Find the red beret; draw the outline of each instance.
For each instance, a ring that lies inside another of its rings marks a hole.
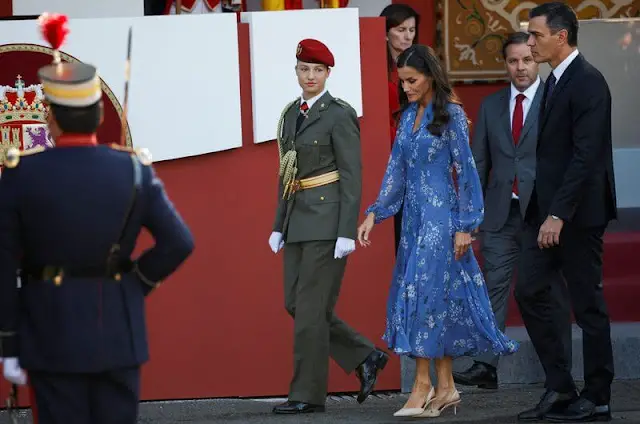
[[[333,55],[326,45],[319,41],[314,39],[305,39],[299,42],[296,53],[296,58],[303,62],[324,64],[329,67],[333,67],[335,63]]]

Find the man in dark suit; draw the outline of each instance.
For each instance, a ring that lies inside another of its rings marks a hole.
[[[553,70],[545,84],[545,93],[541,106],[535,182],[531,201],[527,210],[520,270],[524,275],[516,282],[516,297],[526,327],[546,373],[546,391],[537,407],[519,414],[519,420],[530,421],[542,419],[579,422],[597,419],[610,419],[609,402],[614,371],[609,318],[603,294],[602,269],[603,235],[610,220],[616,218],[616,207],[611,128],[611,96],[605,77],[577,51],[578,22],[575,12],[564,3],[554,2],[541,5],[531,10],[529,24],[529,44],[536,62],[548,62]],[[562,339],[555,324],[550,285],[557,273],[562,273],[567,283],[576,321],[583,331],[584,388],[578,396]]]
[[[25,384],[27,371],[34,391],[40,424],[137,423],[140,388],[140,366],[149,358],[145,322],[145,297],[184,262],[193,250],[193,236],[168,198],[161,182],[155,174],[148,154],[127,148],[99,145],[95,136],[103,115],[101,82],[94,66],[82,63],[55,63],[38,71],[48,107],[48,127],[56,146],[48,150],[8,151],[0,184],[0,354],[4,361],[4,377],[15,384]],[[142,227],[148,229],[157,243],[134,260],[130,259]],[[16,277],[20,269],[20,285]]]
[[[286,311],[294,318],[294,374],[290,388],[288,401],[273,408],[275,413],[287,414],[323,411],[327,393],[329,356],[347,373],[356,372],[362,384],[357,400],[362,403],[373,389],[378,373],[388,362],[387,355],[337,317],[333,311],[337,301],[348,255],[354,251],[361,196],[361,158],[359,125],[356,112],[348,103],[332,96],[324,87],[335,58],[324,44],[314,39],[305,39],[298,44],[296,72],[303,95],[285,107],[278,126],[278,146],[280,154],[280,176],[276,217],[269,243],[275,254],[284,246],[284,286]]]
[[[513,273],[521,252],[521,238],[524,218],[533,188],[535,176],[539,110],[544,87],[538,75],[538,65],[533,59],[528,43],[529,33],[517,32],[508,37],[503,46],[503,56],[511,84],[484,99],[474,126],[472,149],[485,196],[485,218],[480,227],[485,278],[494,314],[501,330],[505,329],[508,301]],[[493,389],[498,387],[497,370],[499,356],[489,352],[476,358],[473,365],[466,371],[453,373],[455,383]],[[552,299],[559,314],[557,323],[563,323],[562,328],[566,347],[571,349],[570,316],[568,297],[565,284],[554,284]]]

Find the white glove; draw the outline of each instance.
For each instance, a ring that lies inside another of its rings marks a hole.
[[[336,259],[340,259],[348,255],[354,251],[356,246],[355,245],[355,240],[339,237],[338,238],[335,245],[334,258]]]
[[[21,385],[25,385],[27,382],[27,376],[24,370],[20,368],[17,358],[13,357],[14,358],[4,358],[3,373],[6,380],[13,384]]]
[[[272,232],[269,238],[269,244],[273,252],[276,253],[284,246],[284,241],[282,241],[282,233],[273,231],[275,232]]]

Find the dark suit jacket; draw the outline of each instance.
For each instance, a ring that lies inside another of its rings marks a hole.
[[[298,191],[289,201],[282,200],[282,178],[280,178],[278,194],[278,205],[273,230],[283,233],[287,242],[294,242],[332,240],[342,237],[355,240],[361,199],[361,165],[360,130],[356,112],[349,104],[326,93],[316,101],[308,112],[307,116],[296,134],[296,120],[299,113],[299,101],[294,102],[285,113],[282,141],[286,151],[294,147],[297,153],[297,180],[319,175],[338,170],[340,175],[340,181],[315,188]]]
[[[584,227],[606,226],[609,221],[616,218],[616,201],[613,162],[611,120],[611,95],[607,82],[601,73],[579,54],[561,76],[545,108],[546,90],[542,101],[537,155],[536,178],[533,195],[527,213],[527,220],[539,225],[550,215],[554,215],[575,226]]]
[[[514,178],[518,178],[518,185],[521,213],[524,218],[534,184],[535,176],[539,109],[544,87],[541,82],[530,105],[517,146],[514,144],[511,129],[512,118],[509,107],[511,91],[511,85],[486,97],[482,102],[477,120],[475,124],[471,146],[485,197],[485,214],[480,229],[487,231],[500,231],[504,225],[509,215],[512,196]]]

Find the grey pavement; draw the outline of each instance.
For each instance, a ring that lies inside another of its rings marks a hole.
[[[407,398],[407,394],[395,393],[380,393],[370,397],[362,406],[357,403],[352,395],[338,396],[330,396],[327,401],[327,412],[320,414],[311,414],[300,416],[278,416],[271,414],[271,407],[283,399],[224,399],[166,402],[142,402],[139,424],[166,424],[181,423],[204,424],[222,423],[255,424],[270,423],[321,424],[344,423],[369,423],[373,424],[411,422],[420,422],[424,419],[393,418],[392,413],[401,407]],[[429,422],[492,424],[514,424],[517,413],[536,404],[543,390],[540,384],[534,385],[505,385],[497,391],[489,391],[458,386],[462,396],[462,402],[455,417],[452,410],[447,410],[442,417],[429,419]],[[640,380],[614,381],[611,407],[614,415],[614,422],[640,423]],[[19,423],[31,423],[25,410],[21,415]],[[4,412],[0,416],[0,424],[11,424]]]

